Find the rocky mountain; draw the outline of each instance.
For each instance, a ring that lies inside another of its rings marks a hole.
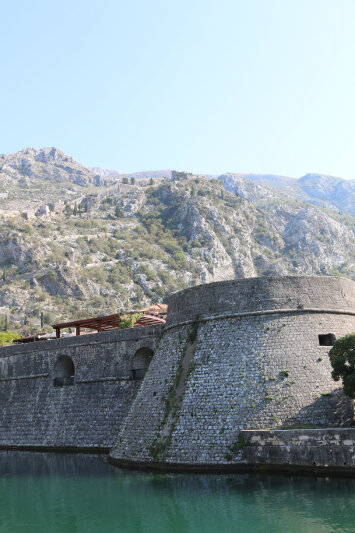
[[[20,206],[29,208],[37,206],[42,202],[55,202],[59,199],[70,199],[79,192],[87,192],[91,189],[111,185],[112,181],[84,166],[57,148],[52,147],[40,149],[28,148],[14,154],[0,155],[0,189],[1,209],[5,208],[9,210],[16,209]]]
[[[305,194],[306,193],[309,198],[318,199],[335,206],[341,211],[355,214],[355,180],[345,180],[328,176],[316,174],[307,174],[297,181]]]
[[[95,175],[97,174],[106,178],[114,179],[118,179],[123,175],[125,175],[125,173],[119,170],[105,169],[107,168],[97,167],[91,167],[90,169]]]
[[[243,179],[254,182],[288,196],[309,203],[338,210],[341,212],[355,215],[355,180],[347,180],[326,175],[309,173],[299,179],[265,174],[228,174],[231,188],[231,181]],[[220,179],[224,180],[226,175],[222,175]]]
[[[130,173],[98,167],[87,168],[57,148],[52,147],[39,149],[28,148],[13,154],[6,154],[0,155],[0,199],[6,200],[7,209],[12,204],[16,210],[16,199],[29,205],[38,204],[38,200],[42,201],[54,201],[60,199],[69,199],[79,192],[95,192],[95,188],[109,187],[119,182],[124,178],[140,180],[162,178],[171,178],[172,170],[164,170],[142,171]],[[251,190],[250,182],[257,184],[266,189],[285,195],[293,199],[338,210],[341,212],[355,215],[355,180],[348,180],[320,174],[307,174],[299,179],[268,174],[225,173],[219,176],[208,174],[202,175],[209,179],[217,178],[224,182],[227,190],[235,191],[247,188]]]
[[[311,205],[286,193],[234,174],[223,174],[216,179],[175,171],[165,178],[123,180],[127,175],[113,179],[86,168],[56,149],[28,150],[9,156],[0,156],[0,182],[7,197],[0,200],[0,330],[7,316],[12,329],[25,333],[39,327],[41,312],[46,325],[63,319],[76,318],[138,308],[151,302],[164,302],[169,293],[195,284],[226,279],[263,275],[304,274],[335,274],[355,278],[355,217]]]

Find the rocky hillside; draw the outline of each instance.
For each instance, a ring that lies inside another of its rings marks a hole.
[[[319,174],[309,173],[299,179],[265,174],[228,174],[219,177],[224,181],[227,175],[230,183],[234,180],[246,180],[258,183],[262,186],[286,195],[291,198],[300,200],[304,202],[334,209],[344,213],[355,215],[355,180],[345,180],[341,178]]]
[[[61,199],[72,199],[80,192],[94,190],[99,187],[111,185],[112,181],[86,167],[56,148],[48,148],[38,149],[28,148],[14,154],[6,155],[0,155],[0,188],[1,210],[15,210],[27,208],[34,208],[42,203],[54,203]]]
[[[309,274],[337,274],[355,278],[355,218],[310,205],[236,175],[223,175],[217,180],[173,171],[170,178],[142,179],[127,179],[117,176],[112,180],[81,165],[56,149],[29,150],[16,158],[11,156],[0,157],[2,191],[7,197],[0,200],[0,329],[4,327],[6,315],[11,328],[24,333],[39,327],[41,312],[46,325],[62,319],[76,318],[137,308],[152,302],[164,302],[169,293],[198,283],[258,275]],[[42,188],[48,184],[52,204],[45,203],[48,199],[46,191],[38,192],[37,204],[32,203],[40,182]]]

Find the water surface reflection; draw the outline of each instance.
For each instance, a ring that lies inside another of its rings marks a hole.
[[[108,465],[101,456],[48,454],[25,452],[0,452],[0,533],[109,533],[196,533],[253,532],[292,533],[354,532],[355,502],[355,480],[272,476],[253,474],[214,475],[182,474],[168,474],[121,470]]]

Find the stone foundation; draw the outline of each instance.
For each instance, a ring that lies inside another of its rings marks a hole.
[[[270,468],[277,468],[297,466],[313,469],[347,471],[354,469],[353,473],[355,476],[355,428],[347,429],[334,428],[330,429],[305,429],[261,431],[255,430],[241,431],[241,451],[243,458],[249,465],[262,466],[270,466]]]

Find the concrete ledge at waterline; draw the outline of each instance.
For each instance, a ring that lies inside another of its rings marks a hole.
[[[30,445],[26,446],[6,445],[0,445],[0,451],[3,452],[11,451],[26,452],[50,453],[71,454],[78,454],[107,455],[110,449],[106,447],[98,446],[62,446]]]
[[[285,464],[253,464],[249,463],[219,464],[201,464],[195,465],[183,463],[179,464],[173,463],[152,463],[136,462],[116,459],[109,455],[107,461],[116,467],[137,470],[169,472],[212,474],[248,473],[253,472],[271,474],[300,475],[319,477],[348,477],[355,478],[355,468],[346,466],[299,465]]]
[[[334,476],[355,477],[355,428],[323,428],[319,429],[306,429],[244,430],[240,432],[241,440],[244,444],[242,450],[243,462],[238,462],[206,464],[148,462],[119,459],[109,456],[109,462],[117,466],[125,468],[170,471],[224,473],[232,472],[255,471],[271,473],[300,474],[318,476]]]
[[[243,456],[248,464],[263,465],[279,465],[331,469],[353,471],[355,476],[355,428],[324,428],[322,429],[246,430],[241,431],[241,437],[244,441]]]

